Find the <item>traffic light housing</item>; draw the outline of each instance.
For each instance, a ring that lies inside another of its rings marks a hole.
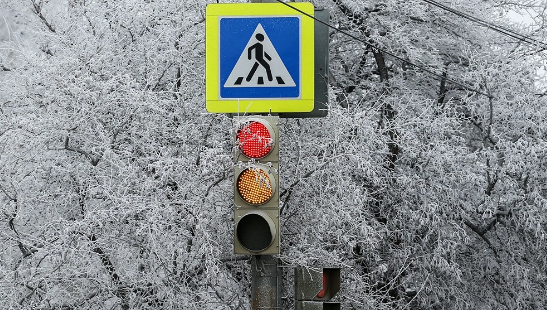
[[[271,116],[254,116],[250,117],[234,117],[235,125],[235,160],[236,164],[234,168],[234,254],[266,255],[279,254],[280,231],[279,226],[279,132],[278,128],[279,118]]]
[[[329,302],[337,293],[339,291],[341,282],[340,277],[340,268],[324,268],[316,269],[297,267],[295,270],[295,298],[296,310],[318,310],[322,309],[327,310],[340,310],[340,303],[336,302]]]

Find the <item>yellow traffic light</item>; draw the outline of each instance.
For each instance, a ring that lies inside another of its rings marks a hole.
[[[240,173],[236,182],[237,192],[244,201],[253,205],[262,205],[271,199],[275,190],[275,186],[274,177],[272,176],[264,170],[259,168],[247,168]]]

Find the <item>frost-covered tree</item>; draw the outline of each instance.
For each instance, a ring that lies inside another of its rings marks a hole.
[[[281,206],[282,246],[279,258],[284,266],[342,266],[342,288],[337,297],[346,309],[542,309],[546,307],[547,259],[547,129],[544,91],[535,74],[546,58],[541,45],[528,44],[501,34],[424,1],[318,0],[313,4],[330,9],[331,25],[343,31],[330,30],[329,116],[321,119],[283,119],[281,126]],[[248,309],[250,277],[249,257],[232,255],[232,181],[233,177],[232,122],[228,116],[207,114],[204,107],[205,6],[213,1],[80,1],[4,0],[0,5],[4,21],[0,36],[0,300],[7,309]],[[508,27],[535,40],[546,42],[541,2],[477,1],[467,0],[443,4],[488,22]],[[510,24],[504,14],[529,9],[539,13],[528,29]],[[292,307],[289,288],[284,307]]]

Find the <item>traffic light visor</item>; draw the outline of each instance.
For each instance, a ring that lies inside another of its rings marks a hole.
[[[273,129],[268,123],[257,120],[251,120],[244,123],[239,129],[237,133],[237,140],[238,146],[242,153],[248,158],[259,159],[266,157],[272,150],[274,146],[275,136]]]
[[[253,205],[262,205],[271,199],[275,191],[273,176],[262,169],[258,168],[247,168],[240,173],[237,179],[237,191],[241,198],[246,202]]]

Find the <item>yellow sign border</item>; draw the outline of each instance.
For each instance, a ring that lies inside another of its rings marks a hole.
[[[314,57],[309,57],[314,55],[314,20],[291,8],[281,3],[231,3],[227,4],[209,4],[206,8],[206,108],[209,113],[266,113],[309,112],[314,109]],[[219,92],[219,19],[223,16],[301,16],[301,55],[307,55],[301,58],[301,95],[299,99],[286,99],[282,98],[276,99],[243,99],[239,100],[227,99],[220,99]],[[314,6],[310,3],[290,3],[290,5],[312,16],[314,15]]]

